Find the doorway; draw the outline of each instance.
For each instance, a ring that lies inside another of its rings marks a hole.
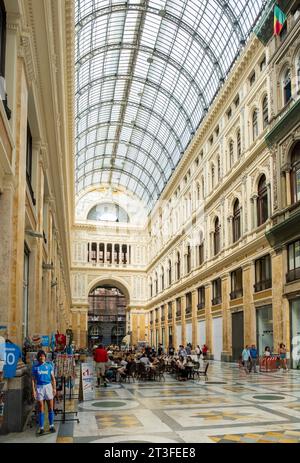
[[[243,311],[238,312],[232,313],[232,361],[238,361],[241,355],[242,351],[244,347],[244,315]]]
[[[126,333],[126,300],[124,295],[117,287],[106,285],[94,288],[90,293],[88,299],[89,304],[88,315],[88,345],[90,349],[95,343],[101,342],[106,346],[112,345],[111,344],[120,346],[123,338]]]

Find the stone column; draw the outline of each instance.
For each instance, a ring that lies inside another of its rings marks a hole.
[[[85,310],[85,308],[80,310],[80,346],[86,348],[87,346],[87,308]]]
[[[11,287],[12,309],[9,314],[9,319],[8,336],[12,342],[21,345],[23,341],[22,336],[23,310],[23,272],[24,250],[25,209],[26,185],[26,157],[27,135],[27,121],[28,93],[23,60],[18,57],[16,71],[18,76],[16,97],[17,101],[17,108],[15,116],[16,120],[16,144],[15,151],[16,155],[15,176],[17,186],[15,192],[13,200],[13,213],[12,224],[13,230],[12,234],[11,279],[10,283]]]
[[[253,264],[249,262],[242,267],[243,271],[243,289],[244,311],[244,344],[256,344],[256,317],[255,308],[253,300],[253,296],[254,272]]]
[[[192,343],[193,349],[195,349],[197,345],[197,334],[198,336],[197,329],[197,290],[193,290],[192,293]]]
[[[267,183],[267,190],[268,206],[268,217],[270,218],[272,214],[272,203],[271,192],[272,194],[271,189],[271,184],[269,183]]]
[[[283,340],[284,336],[283,327],[284,314],[283,313],[283,301],[282,290],[284,282],[283,265],[283,260],[282,249],[275,252],[271,250],[272,274],[272,300],[273,322],[273,332],[274,336],[273,341],[275,351],[278,353],[279,345]]]
[[[18,74],[17,69],[18,49],[20,21],[20,15],[13,13],[7,13],[6,20],[6,61],[5,66],[6,70],[6,74],[10,76],[10,77],[6,82],[7,101],[9,109],[12,111],[11,125],[14,136],[16,132],[16,124],[17,120],[15,116],[16,112],[17,104],[17,93],[16,93]]]
[[[175,299],[171,302],[172,304],[172,326],[173,342],[173,346],[176,350],[178,346],[177,340],[176,325],[176,299]]]
[[[290,170],[286,170],[285,172],[286,188],[286,198],[287,206],[291,205],[291,191],[290,174]]]
[[[222,284],[222,311],[223,325],[222,323],[223,331],[223,348],[222,352],[221,357],[223,361],[230,361],[231,347],[230,349],[231,343],[231,318],[229,300],[229,291],[230,293],[229,284],[230,286],[229,272],[221,276]]]
[[[1,325],[9,327],[9,315],[13,310],[11,298],[11,287],[10,283],[11,279],[12,265],[11,259],[13,240],[13,223],[12,219],[13,215],[13,208],[14,188],[12,178],[4,180],[4,187],[1,193],[0,200],[0,215],[1,219],[0,224],[0,233],[1,237],[0,254],[0,315]]]
[[[185,295],[183,296],[181,296],[181,318],[182,336],[182,343],[185,347],[186,345],[187,340],[186,337],[186,313],[185,315],[186,309],[186,300]]]
[[[258,197],[257,195],[253,195],[251,199],[252,205],[253,203],[252,218],[252,230],[254,230],[257,226],[257,201]]]
[[[205,285],[205,310],[206,330],[206,345],[208,346],[209,352],[210,354],[212,351],[212,321],[211,306],[212,292],[211,283],[209,283]]]
[[[231,215],[227,217],[228,227],[228,245],[230,246],[233,242],[233,216]]]

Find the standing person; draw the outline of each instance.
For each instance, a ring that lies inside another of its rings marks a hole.
[[[286,356],[286,349],[285,344],[281,343],[280,343],[279,347],[280,365],[282,367],[283,371],[287,371]]]
[[[101,383],[106,384],[105,379],[105,369],[106,363],[108,360],[108,355],[106,350],[102,344],[99,344],[97,349],[94,352],[94,360],[96,363],[97,387],[100,387]]]
[[[48,410],[48,416],[50,428],[50,432],[56,432],[54,425],[53,399],[56,394],[56,383],[54,375],[52,363],[46,362],[46,355],[44,351],[40,350],[37,355],[38,364],[33,365],[32,370],[32,383],[33,393],[34,399],[38,401],[39,411],[39,435],[44,434],[44,400],[48,401],[47,402]]]
[[[198,361],[200,361],[201,350],[199,345],[198,344],[195,350],[195,352],[197,356]]]
[[[175,351],[174,347],[172,345],[169,347],[169,351],[168,352],[170,356],[173,356]]]
[[[254,374],[255,373],[257,373],[256,367],[257,363],[258,353],[256,346],[253,343],[250,349],[250,366],[249,371],[251,372],[253,367]]]
[[[207,356],[208,348],[206,344],[205,343],[202,347],[202,352],[203,360],[206,360]]]
[[[242,363],[244,367],[245,372],[248,374],[249,374],[249,370],[250,358],[251,358],[249,350],[249,346],[247,345],[246,345],[242,352]]]
[[[163,352],[163,348],[162,344],[159,344],[158,351],[157,350],[158,356],[161,356]]]

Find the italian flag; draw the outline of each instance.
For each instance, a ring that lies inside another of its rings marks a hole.
[[[282,29],[284,23],[286,19],[286,15],[284,13],[279,7],[280,6],[275,5],[274,10],[274,35],[279,35]]]

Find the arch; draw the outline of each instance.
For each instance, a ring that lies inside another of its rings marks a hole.
[[[290,100],[292,95],[292,73],[290,64],[287,66],[283,67],[281,74],[280,84],[282,96],[282,101],[284,107]]]
[[[126,281],[119,277],[114,276],[113,278],[102,277],[98,277],[88,284],[88,291],[86,297],[87,299],[89,295],[95,288],[107,285],[113,286],[117,288],[122,292],[125,297],[126,301],[126,304],[129,305],[131,299],[130,295],[131,289]]]
[[[253,186],[254,190],[253,193],[257,193],[258,191],[258,185],[260,180],[263,175],[266,177],[266,181],[268,184],[269,180],[269,173],[266,168],[261,168],[257,173],[254,178],[254,183],[253,181],[254,188]]]

